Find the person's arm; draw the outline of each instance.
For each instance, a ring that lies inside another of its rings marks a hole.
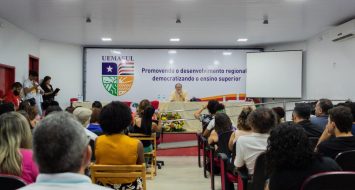
[[[202,106],[199,110],[198,110],[194,113],[194,117],[199,120],[200,120],[201,112],[202,114],[203,110],[205,110],[207,107],[207,105]]]
[[[31,81],[26,81],[24,84],[24,89],[23,87],[25,94],[29,93],[34,90],[37,90],[37,87],[40,85],[33,83],[32,87],[30,87],[31,85],[30,86]]]
[[[234,165],[238,168],[240,168],[244,166],[245,165],[244,158],[243,142],[241,142],[238,140],[239,141],[236,145],[236,156],[234,161]]]
[[[211,144],[219,142],[218,141],[218,135],[216,131],[214,130],[213,130],[208,138],[208,144]]]
[[[236,132],[233,132],[230,137],[228,145],[229,150],[232,152],[233,152],[233,147],[234,143],[235,135]]]
[[[144,159],[144,150],[143,145],[141,141],[139,141],[137,147],[138,145],[137,152],[138,155],[137,160],[137,164],[143,164],[145,162]]]
[[[331,128],[330,125],[327,124],[326,127],[323,132],[317,143],[315,150],[317,153],[318,146],[319,144],[329,139],[332,135],[332,130],[329,128]]]
[[[213,129],[214,129],[215,123],[215,119],[212,119],[209,123],[207,127],[206,128],[206,129],[203,134],[203,136],[207,138],[210,134]]]

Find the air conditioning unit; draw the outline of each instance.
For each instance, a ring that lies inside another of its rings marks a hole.
[[[333,42],[337,42],[347,40],[353,37],[355,37],[355,19],[352,20],[347,22],[336,27],[333,30],[332,29],[330,34],[332,35],[331,38]]]

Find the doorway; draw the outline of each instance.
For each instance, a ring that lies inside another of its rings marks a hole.
[[[0,64],[0,99],[6,95],[11,89],[12,84],[15,82],[15,67],[2,64]]]
[[[31,55],[29,55],[29,71],[36,71],[39,75],[39,58]],[[39,82],[38,79],[39,81],[39,76],[37,79],[37,82]]]

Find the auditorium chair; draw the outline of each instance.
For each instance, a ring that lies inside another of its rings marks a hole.
[[[144,157],[150,160],[150,164],[151,168],[149,172],[147,171],[148,174],[147,175],[148,178],[153,179],[156,174],[157,170],[157,158],[156,160],[157,154],[156,133],[152,133],[151,137],[140,133],[129,133],[128,136],[135,138],[141,141],[152,141],[153,149],[151,152],[144,153]]]
[[[0,184],[1,190],[11,190],[18,189],[27,185],[25,181],[21,178],[16,176],[1,174],[0,175]]]
[[[335,160],[341,168],[345,171],[355,171],[355,150],[352,150],[348,151],[340,152],[335,158]]]
[[[103,183],[105,185],[100,179],[105,178],[105,179],[124,178],[136,178],[141,177],[142,179],[143,185],[143,189],[146,190],[147,187],[146,182],[146,168],[145,164],[139,165],[100,165],[92,164],[91,166],[90,164],[91,177],[92,183],[96,184],[99,182]]]
[[[238,168],[237,173],[237,175],[231,172],[232,171],[227,171],[227,161],[228,157],[224,154],[219,152],[218,157],[220,161],[221,175],[221,180],[222,190],[229,190],[233,189],[233,183],[237,183],[238,190],[257,190],[264,189],[265,183],[269,176],[266,172],[265,167],[265,153],[261,153],[256,160],[254,168],[254,175],[250,176],[246,167]]]
[[[343,171],[336,171],[334,172],[324,172],[316,174],[311,176],[303,182],[301,189],[302,190],[354,190],[355,188],[355,172]]]

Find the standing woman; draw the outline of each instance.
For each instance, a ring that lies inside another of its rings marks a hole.
[[[57,88],[54,92],[52,85],[50,84],[51,80],[51,77],[49,76],[45,76],[40,86],[44,90],[43,99],[43,103],[42,107],[48,107],[43,105],[48,104],[48,106],[50,102],[54,101],[54,98],[57,94]]]
[[[25,182],[30,183],[34,183],[38,174],[38,169],[34,162],[32,158],[32,150],[30,150],[32,141],[32,136],[30,130],[29,124],[25,117],[19,113],[15,112],[11,112],[3,114],[0,117],[0,173],[5,174],[17,176],[22,178]]]

